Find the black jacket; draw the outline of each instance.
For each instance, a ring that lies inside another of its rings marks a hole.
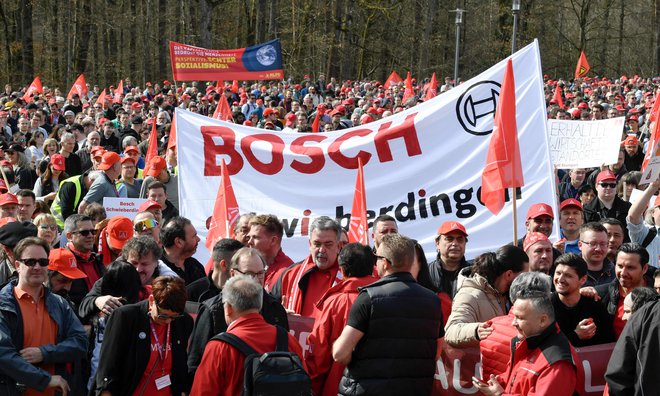
[[[631,205],[631,203],[624,201],[616,195],[611,209],[607,209],[597,197],[590,202],[583,206],[584,223],[591,222],[597,222],[605,218],[614,218],[620,221],[624,229],[624,242],[630,242],[627,230],[626,222],[626,218]]]
[[[618,279],[614,279],[611,283],[603,285],[597,286],[596,290],[601,298],[600,302],[606,307],[609,315],[613,318],[616,314],[618,302],[620,297],[619,288],[619,283]],[[644,274],[644,278],[648,287],[653,287],[654,282],[655,267],[648,266],[646,273]]]
[[[660,360],[658,354],[660,347],[660,302],[648,303],[632,315],[625,327],[614,348],[607,367],[605,377],[611,396],[656,395],[660,386]]]
[[[456,293],[456,284],[458,273],[462,269],[473,264],[467,261],[464,256],[461,260],[459,267],[456,272],[456,278],[452,279],[445,279],[442,269],[443,262],[439,253],[436,259],[428,264],[429,271],[431,280],[433,284],[437,289],[446,293],[453,299]]]
[[[213,336],[226,331],[228,326],[225,320],[221,293],[214,297],[206,300],[200,306],[191,338],[188,354],[188,369],[192,378],[201,361],[206,344]],[[280,326],[289,331],[288,319],[286,311],[279,301],[263,290],[263,304],[260,313],[269,324]]]
[[[173,262],[169,261],[166,254],[163,249],[163,254],[161,260],[184,281],[187,285],[198,279],[206,277],[206,273],[202,264],[198,260],[193,257],[190,257],[184,260],[184,267],[183,269],[176,266]]]
[[[186,289],[188,297],[188,301],[192,301],[194,302],[201,303],[207,300],[216,296],[220,293],[220,289],[217,288],[212,279],[213,270],[206,277],[198,279],[187,285]]]
[[[148,315],[148,300],[135,304],[125,305],[115,310],[110,317],[105,332],[97,371],[95,379],[95,391],[98,396],[104,390],[108,390],[114,395],[131,395],[138,385],[144,373],[151,369],[147,366],[149,361],[151,340],[150,319]],[[186,350],[193,325],[193,320],[188,314],[171,322],[172,367],[171,382],[172,394],[179,395],[183,392],[189,392],[191,385],[191,379],[188,375]]]
[[[352,358],[344,373],[339,385],[339,395],[431,395],[436,365],[437,340],[441,325],[440,301],[437,295],[418,284],[409,272],[401,272],[386,276],[368,286],[362,288],[349,316],[349,325],[362,295],[367,293],[370,303],[368,329],[353,351]]]

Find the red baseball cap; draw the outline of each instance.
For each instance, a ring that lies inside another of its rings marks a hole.
[[[98,158],[102,157],[105,153],[106,151],[103,147],[99,146],[95,146],[91,151],[92,157],[94,158]]]
[[[16,195],[15,195],[11,193],[0,194],[0,206],[11,205],[9,204],[14,204],[18,205],[18,201]]]
[[[596,184],[601,183],[599,182],[610,180],[616,181],[617,179],[615,174],[609,170],[605,170],[598,173],[596,180]]]
[[[142,203],[138,209],[139,213],[148,211],[150,209],[155,208],[162,209],[162,206],[157,202],[153,200],[146,200],[146,201]]]
[[[454,231],[457,231],[461,233],[465,236],[467,237],[468,235],[465,228],[461,223],[454,221],[447,221],[442,224],[438,230],[438,235],[444,235]]]
[[[159,175],[167,166],[165,159],[159,156],[156,156],[150,160],[148,164],[144,167],[144,175],[155,177]]]
[[[578,106],[579,109],[588,109],[589,106],[588,105],[586,102],[581,102]]]
[[[139,150],[137,146],[128,146],[124,149],[124,153],[132,152],[139,153]]]
[[[121,157],[116,153],[112,151],[108,151],[103,154],[101,163],[98,165],[98,169],[101,170],[107,170],[113,167],[117,162],[121,161]]]
[[[266,117],[272,114],[275,114],[276,112],[275,110],[271,108],[268,108],[263,111],[263,117]]]
[[[126,217],[120,216],[111,219],[107,225],[107,233],[110,247],[116,250],[121,250],[126,242],[133,237],[134,233],[133,224],[131,220]]]
[[[568,207],[575,207],[582,211],[583,209],[581,202],[573,198],[569,198],[561,202],[560,207],[560,211],[563,210]]]
[[[625,146],[635,146],[639,144],[639,141],[636,136],[632,135],[629,135],[624,139],[623,144]]]
[[[134,158],[127,156],[125,156],[121,158],[121,163],[123,164],[127,162],[130,162],[135,165],[136,162]]]
[[[67,248],[58,248],[56,249],[52,249],[49,254],[49,262],[48,269],[54,271],[58,272],[67,278],[72,279],[80,279],[85,278],[88,276],[78,268],[75,256]]]
[[[536,243],[542,241],[549,241],[549,240],[548,236],[542,233],[538,232],[530,232],[525,238],[523,245],[523,251],[527,251],[529,247],[530,247]]]
[[[549,204],[542,203],[533,204],[529,209],[527,213],[527,220],[545,215],[550,217],[554,219],[553,211]]]
[[[56,153],[51,156],[51,158],[50,162],[53,169],[60,171],[64,171],[66,170],[64,157],[61,155]]]

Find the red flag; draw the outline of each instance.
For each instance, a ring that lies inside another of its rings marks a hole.
[[[103,90],[97,99],[95,103],[96,104],[101,104],[102,107],[105,108],[106,100],[106,91],[104,88]]]
[[[222,158],[221,167],[221,181],[218,190],[206,240],[206,246],[211,252],[215,244],[220,238],[235,238],[234,226],[239,217],[239,208],[237,202],[231,183],[225,161]]]
[[[220,99],[216,107],[212,118],[221,120],[226,121],[230,121],[233,119],[232,112],[225,95],[221,93]]]
[[[174,148],[175,150],[176,146],[176,135],[177,137],[176,130],[176,109],[173,114],[172,120],[170,128],[168,143],[167,148],[168,150]]]
[[[239,90],[239,85],[238,80],[233,80],[232,87],[231,85],[231,90],[233,93],[238,94]]]
[[[320,103],[316,110],[316,114],[313,122],[311,128],[313,133],[314,132],[319,132],[320,130],[320,122],[321,118],[325,113],[325,105]]]
[[[23,97],[23,100],[28,103],[32,102],[33,100],[33,95],[37,93],[43,93],[42,83],[41,82],[39,77],[37,76],[30,85],[26,91],[26,92]]]
[[[407,72],[407,77],[405,81],[405,90],[403,95],[402,102],[405,106],[405,104],[409,98],[410,98],[415,95],[414,94],[410,72]]]
[[[561,109],[565,109],[565,106],[562,95],[562,88],[558,85],[560,84],[556,84],[556,85],[553,98],[558,106],[560,106]]]
[[[432,77],[427,89],[426,93],[425,100],[428,100],[436,96],[437,96],[437,83],[436,74],[435,71],[432,75]]]
[[[78,94],[81,98],[88,94],[88,90],[87,85],[84,76],[84,74],[80,74],[74,83],[67,96],[67,99],[71,99],[71,98],[74,94]]]
[[[397,71],[393,71],[387,79],[383,85],[384,89],[388,89],[391,85],[396,84],[397,84],[403,81],[403,79],[395,72]]]
[[[582,51],[575,69],[575,79],[582,77],[586,75],[590,69],[590,67],[587,61],[584,51]]]
[[[482,187],[481,198],[487,208],[494,214],[498,214],[504,205],[504,189],[514,187],[522,187],[524,184],[517,133],[515,93],[515,83],[511,58],[507,64],[494,119],[494,125],[488,150],[486,164],[482,177]]]
[[[118,82],[118,87],[114,90],[114,94],[113,103],[121,103],[122,101],[122,96],[124,95],[123,80],[120,80],[119,84]]]
[[[358,158],[358,171],[356,181],[348,234],[349,243],[357,242],[369,247],[366,198],[366,192],[364,180],[364,176],[362,162],[361,158]]]
[[[152,120],[152,128],[149,139],[149,143],[146,155],[145,156],[145,166],[147,166],[152,158],[158,156],[158,135],[156,121],[154,117]]]

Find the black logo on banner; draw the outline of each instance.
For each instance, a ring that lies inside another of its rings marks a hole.
[[[493,128],[493,119],[498,101],[501,84],[495,81],[483,81],[470,86],[459,98],[456,104],[456,112],[458,120],[466,132],[479,136],[487,135],[491,133]]]

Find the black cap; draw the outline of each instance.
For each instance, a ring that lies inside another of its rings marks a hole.
[[[25,149],[22,145],[18,144],[13,144],[9,147],[8,151],[15,151],[23,153],[25,150]]]
[[[27,221],[21,222],[16,221],[8,223],[0,228],[0,244],[4,245],[12,249],[24,238],[37,236],[37,227],[31,222]]]

